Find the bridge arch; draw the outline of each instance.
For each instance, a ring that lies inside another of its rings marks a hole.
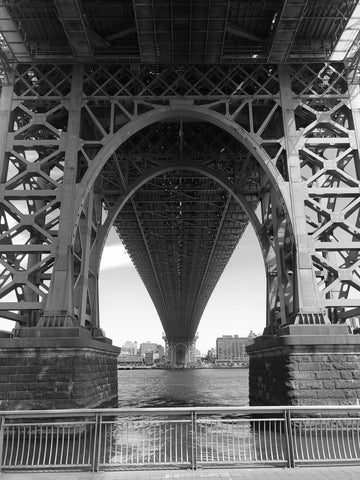
[[[267,238],[264,234],[263,227],[257,216],[246,200],[243,195],[239,193],[229,181],[218,173],[207,167],[197,165],[192,162],[184,162],[156,168],[149,171],[144,175],[138,178],[131,186],[128,192],[120,198],[108,216],[102,227],[98,240],[101,253],[104,247],[107,237],[116,218],[120,213],[126,203],[140,188],[153,179],[163,174],[173,171],[192,171],[203,175],[211,179],[225,189],[236,201],[243,209],[247,215],[252,226],[256,234],[260,244],[264,258],[265,258],[268,246]],[[99,257],[99,264],[100,266],[101,255]]]
[[[284,295],[288,296],[288,302],[289,308],[294,302],[292,269],[295,267],[291,266],[291,272],[283,265],[278,265],[282,263],[282,258],[276,258],[275,246],[270,240],[267,232],[254,210],[243,196],[234,187],[229,181],[218,173],[207,167],[197,165],[192,162],[178,163],[161,167],[148,171],[146,175],[139,177],[126,194],[120,197],[116,205],[108,214],[107,218],[102,226],[97,239],[98,245],[96,251],[100,252],[98,258],[98,272],[100,269],[100,264],[103,250],[110,230],[121,211],[125,205],[136,192],[149,182],[155,178],[172,171],[185,171],[197,173],[211,179],[229,193],[245,212],[254,230],[262,252],[265,275],[267,276],[267,308],[266,319],[264,319],[264,328],[269,327],[274,327],[280,320],[275,317],[276,299],[278,296],[278,290],[282,290]],[[289,225],[284,217],[283,221],[279,228],[278,248],[281,248],[280,243],[285,241],[286,228],[291,230],[291,224]],[[282,285],[280,280],[274,278],[274,272],[278,269],[282,269]],[[191,352],[191,342],[186,344],[186,352]],[[169,351],[176,347],[169,345]],[[285,317],[280,321],[284,323]],[[177,356],[173,353],[174,358]]]
[[[127,185],[127,189],[122,196],[118,198],[117,203],[108,211],[108,215],[98,234],[97,245],[98,258],[97,260],[99,269],[103,249],[111,227],[128,200],[145,184],[155,178],[168,172],[179,170],[196,172],[209,178],[226,190],[241,207],[249,219],[255,231],[262,251],[266,274],[268,275],[269,300],[266,324],[271,323],[278,293],[280,280],[274,278],[275,273],[280,266],[282,270],[283,291],[293,298],[293,280],[287,273],[285,266],[275,265],[283,260],[276,259],[276,247],[270,240],[266,229],[255,213],[254,208],[249,205],[245,197],[236,188],[235,184],[216,170],[192,161],[181,161],[164,165],[144,171],[142,175],[138,176],[135,181]],[[290,219],[286,211],[286,198],[282,197],[284,182],[280,174],[271,162],[263,148],[257,147],[257,162],[260,155],[262,159],[261,167],[266,163],[273,174],[273,180],[279,177],[281,184],[275,183],[277,188],[272,188],[279,198],[278,207],[283,209],[283,224],[279,226],[279,236],[284,237],[280,241],[284,242],[285,229],[292,230]],[[123,142],[119,144],[119,135],[116,143],[113,137],[111,146],[107,145],[107,153],[108,157],[130,138],[130,134],[126,139],[122,133],[120,140]],[[162,120],[177,120],[179,115],[178,111],[160,115]],[[158,122],[148,122],[148,125],[142,124],[142,128],[132,129],[132,136],[144,128]],[[225,129],[237,142],[239,139],[232,130]],[[207,122],[223,130],[221,122]],[[204,121],[205,113],[195,117]],[[254,143],[247,133],[240,128],[241,132]],[[90,180],[82,187],[90,189]],[[99,165],[94,165],[93,170],[100,169]],[[281,321],[285,323],[285,312]],[[242,141],[243,145],[248,148],[247,144]],[[102,164],[105,165],[105,159],[102,159]],[[99,158],[101,152],[98,153],[98,162]],[[216,118],[220,116],[215,113]],[[182,116],[184,112],[180,110]],[[293,302],[289,301],[289,305]]]
[[[275,192],[277,193],[279,200],[284,206],[287,216],[291,215],[289,192],[287,185],[280,173],[266,152],[254,138],[242,127],[229,118],[216,112],[200,106],[192,105],[184,105],[178,106],[171,105],[159,107],[143,114],[120,129],[115,135],[111,136],[98,153],[93,160],[89,168],[82,179],[77,189],[74,206],[74,226],[79,216],[87,195],[103,167],[114,152],[132,136],[146,127],[159,122],[176,118],[189,117],[212,124],[227,132],[246,147],[259,163],[267,175]]]

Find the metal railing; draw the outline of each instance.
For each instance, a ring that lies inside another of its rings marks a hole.
[[[0,468],[4,470],[79,469],[96,471],[109,469],[152,468],[203,468],[227,466],[274,465],[291,467],[307,464],[360,463],[360,406],[340,407],[266,407],[190,408],[100,409],[0,412]]]

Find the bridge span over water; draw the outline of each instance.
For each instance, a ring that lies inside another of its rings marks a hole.
[[[0,407],[94,406],[117,396],[116,359],[118,351],[102,333],[98,301],[99,262],[109,230],[115,227],[152,299],[164,328],[172,365],[191,365],[195,336],[205,305],[249,222],[255,230],[263,254],[267,283],[267,308],[263,334],[250,349],[250,395],[252,404],[357,403],[360,393],[359,340],[347,326],[357,327],[360,313],[360,215],[358,29],[360,14],[357,1],[321,0],[183,0],[101,0],[0,0],[1,103],[0,107],[0,316],[14,322],[14,333],[0,335]]]

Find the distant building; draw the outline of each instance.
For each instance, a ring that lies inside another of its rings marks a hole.
[[[150,351],[145,353],[145,364],[148,365],[153,365],[154,361],[154,352]]]
[[[163,346],[161,345],[157,345],[158,358],[162,360],[165,355],[165,350]]]
[[[246,346],[252,343],[252,339],[245,337],[240,337],[237,335],[225,335],[216,339],[216,358],[215,365],[220,366],[240,366],[248,364],[249,358],[246,352]]]
[[[121,355],[128,356],[136,356],[138,353],[138,346],[137,342],[126,341],[122,346],[121,349]]]
[[[212,349],[208,350],[206,357],[206,361],[213,364],[214,362],[215,364],[216,356],[216,349],[214,348],[210,348]]]
[[[146,353],[150,353],[148,352],[154,353],[158,352],[158,345],[155,343],[151,343],[149,340],[148,342],[140,344],[140,355],[146,356],[145,355]]]
[[[123,369],[128,367],[143,366],[144,364],[144,360],[142,356],[136,355],[124,355],[120,354],[117,359],[118,369]]]

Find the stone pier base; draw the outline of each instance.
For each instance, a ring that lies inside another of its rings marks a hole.
[[[117,374],[117,357],[120,349],[115,347],[106,339],[94,339],[88,331],[82,328],[25,328],[20,330],[20,336],[16,338],[0,338],[0,410],[25,409],[52,409],[97,407],[117,398],[118,389]]]
[[[360,335],[353,335],[348,332],[348,327],[344,325],[292,325],[284,328],[278,336],[264,336],[256,338],[255,343],[247,348],[250,359],[249,370],[249,395],[250,405],[341,405],[360,404]]]

